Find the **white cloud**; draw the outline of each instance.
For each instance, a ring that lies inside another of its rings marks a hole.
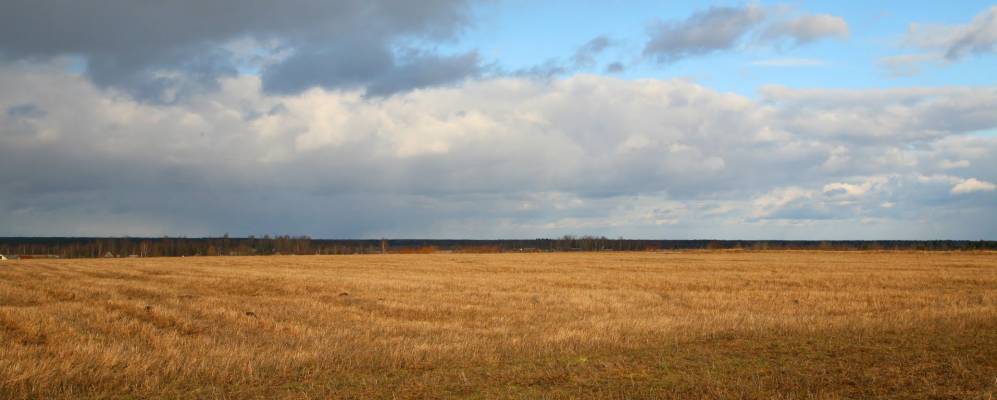
[[[949,160],[945,159],[947,160],[942,160],[939,164],[940,169],[952,169],[967,168],[972,164],[967,160]]]
[[[758,197],[753,200],[754,209],[753,214],[754,217],[768,217],[773,215],[795,202],[802,200],[811,199],[815,195],[814,191],[799,187],[786,187],[779,188]]]
[[[939,139],[957,133],[968,133],[997,125],[997,114],[991,110],[997,109],[997,90],[991,87],[946,87],[852,90],[836,89],[792,89],[776,85],[762,87],[761,92],[766,102],[778,106],[776,111],[788,130],[828,138],[838,138],[850,141],[876,141],[889,142],[896,146],[902,143]]]
[[[866,182],[862,184],[854,184],[839,182],[833,182],[835,183],[826,184],[823,188],[823,194],[832,195],[838,194],[850,197],[860,197],[870,190],[872,186],[872,182]]]
[[[997,185],[989,182],[978,180],[974,178],[970,178],[960,182],[951,188],[951,192],[954,194],[967,194],[977,192],[991,192],[997,189]]]
[[[542,81],[518,78],[483,79],[375,99],[356,91],[311,90],[295,95],[269,95],[262,90],[259,77],[223,78],[219,90],[195,95],[170,105],[143,103],[58,68],[35,67],[0,67],[0,208],[8,235],[54,234],[52,226],[78,225],[73,234],[116,234],[114,221],[142,221],[128,234],[304,233],[322,237],[439,236],[509,237],[584,233],[652,237],[774,236],[805,237],[814,233],[793,220],[843,231],[860,219],[906,221],[908,216],[958,209],[984,219],[994,214],[993,205],[968,195],[949,205],[954,184],[978,190],[997,178],[997,138],[963,135],[996,126],[993,88],[954,88],[866,90],[804,90],[769,86],[762,101],[714,90],[686,80],[627,80],[587,75]],[[917,231],[912,220],[889,225],[905,236]],[[962,176],[976,176],[974,183],[945,173],[954,164]],[[754,230],[739,230],[735,221],[751,224]],[[939,223],[960,223],[951,217]]]
[[[918,182],[923,183],[936,183],[953,184],[957,184],[963,181],[963,179],[956,176],[947,175],[941,174],[934,174],[932,175],[919,175],[917,178]]]

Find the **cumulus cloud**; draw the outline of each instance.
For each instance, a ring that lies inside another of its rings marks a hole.
[[[784,187],[775,189],[763,195],[756,197],[753,201],[754,208],[753,217],[763,218],[784,215],[784,211],[788,209],[797,208],[801,201],[811,199],[814,195],[814,191],[794,186],[792,187]]]
[[[967,160],[959,160],[955,161],[946,159],[941,161],[939,165],[941,169],[948,169],[967,168],[972,164]]]
[[[978,180],[974,178],[969,178],[958,183],[952,187],[951,192],[954,194],[966,194],[976,192],[991,192],[997,189],[997,185],[989,182]]]
[[[141,98],[167,102],[199,91],[216,89],[218,78],[236,75],[245,57],[269,57],[265,88],[282,91],[303,90],[316,85],[328,88],[350,88],[371,84],[384,94],[423,85],[457,81],[477,72],[477,58],[473,53],[446,55],[430,54],[406,55],[406,51],[419,50],[410,43],[453,40],[469,23],[466,0],[436,0],[415,2],[392,0],[283,1],[278,4],[267,0],[175,1],[160,4],[122,0],[102,1],[94,4],[57,0],[13,0],[0,3],[0,54],[13,59],[34,59],[76,55],[84,59],[87,75],[99,85],[125,89]],[[239,43],[256,43],[240,54]],[[325,69],[325,74],[316,73],[317,68]]]
[[[873,182],[865,182],[861,184],[855,184],[840,182],[835,182],[824,185],[823,189],[823,193],[827,195],[842,197],[860,197],[866,194],[872,188]]]
[[[975,196],[955,196],[954,186],[983,187],[997,178],[997,139],[964,134],[997,125],[992,113],[995,88],[957,88],[867,90],[810,90],[770,87],[759,101],[682,80],[623,80],[584,74],[567,79],[483,78],[372,99],[363,89],[327,90],[320,87],[284,94],[266,91],[266,78],[243,76],[220,79],[219,90],[195,94],[170,104],[138,102],[56,66],[6,66],[0,71],[0,195],[1,235],[71,234],[114,235],[303,233],[321,237],[434,236],[507,237],[587,233],[650,237],[704,237],[722,232],[735,237],[810,237],[815,225],[846,236],[857,219],[887,221],[868,233],[894,237],[939,232],[937,224],[922,225],[916,216],[931,212],[953,237],[993,235],[992,228],[965,231],[966,219],[993,220],[992,192],[978,189]],[[960,160],[959,177],[946,176],[944,160]]]
[[[413,51],[400,55],[393,54],[388,49],[373,47],[364,47],[349,51],[333,51],[323,50],[317,53],[298,52],[285,61],[265,69],[263,74],[264,90],[273,93],[298,93],[314,86],[344,89],[365,89],[368,95],[381,96],[423,87],[454,83],[476,76],[480,71],[480,59],[477,53],[473,52],[452,56],[443,56]],[[342,54],[351,54],[347,58]]]
[[[881,175],[877,176],[854,176],[845,181],[830,182],[820,187],[804,187],[798,186],[778,187],[753,199],[754,209],[752,215],[759,220],[822,220],[870,217],[884,217],[883,209],[891,209],[897,204],[893,202],[893,191],[903,185],[905,178],[901,175]]]
[[[956,87],[847,90],[831,89],[792,89],[771,84],[760,89],[764,99],[769,104],[782,105],[777,110],[789,130],[832,140],[889,142],[895,145],[920,140],[938,139],[956,132],[969,132],[987,129],[997,125],[997,113],[991,112],[997,105],[997,89],[990,87]]]
[[[657,21],[652,24],[649,30],[650,37],[643,50],[643,55],[660,63],[670,63],[686,58],[705,55],[738,47],[748,36],[755,36],[758,42],[764,44],[775,44],[786,42],[796,45],[802,45],[826,38],[847,38],[849,34],[848,24],[843,18],[827,14],[786,16],[784,12],[756,5],[731,7],[713,7],[696,13],[681,21]]]

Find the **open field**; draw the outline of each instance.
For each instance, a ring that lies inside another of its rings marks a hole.
[[[0,398],[630,398],[931,398],[992,399],[997,392],[997,253],[728,252],[685,252],[675,253],[432,254],[418,255],[231,257],[5,261],[0,264]]]

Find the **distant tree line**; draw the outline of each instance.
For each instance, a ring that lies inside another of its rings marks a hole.
[[[176,238],[172,237],[148,238],[0,238],[0,254],[27,256],[57,256],[63,258],[138,257],[220,256],[294,254],[347,254],[361,252],[375,252],[369,248],[377,245],[375,240],[363,249],[356,244],[348,246],[331,245],[320,247],[314,245],[314,241],[306,236],[274,236],[233,238],[226,236],[216,238]]]
[[[912,241],[887,240],[871,241],[795,241],[773,240],[641,240],[587,236],[571,236],[518,240],[421,240],[415,239],[341,240],[313,239],[307,236],[273,236],[232,238],[226,235],[221,237],[201,238],[168,237],[154,238],[54,238],[0,238],[0,253],[8,256],[77,258],[121,257],[239,256],[291,254],[302,255],[325,254],[425,253],[441,251],[471,253],[581,251],[636,251],[714,249],[775,250],[925,250],[935,251],[958,250],[997,250],[997,241],[958,241],[946,240]]]

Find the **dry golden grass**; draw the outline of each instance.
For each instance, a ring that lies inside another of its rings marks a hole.
[[[459,254],[6,261],[0,266],[0,398],[820,398],[992,398],[997,390],[997,253],[727,252],[674,253]]]

